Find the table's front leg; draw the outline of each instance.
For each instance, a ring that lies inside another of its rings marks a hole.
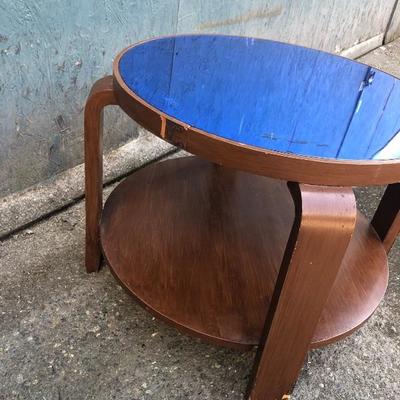
[[[295,206],[295,218],[280,269],[265,326],[264,336],[260,344],[248,390],[248,397],[252,400],[280,400],[287,397],[292,390],[305,359],[317,324],[335,279],[355,227],[356,215],[356,205],[352,188],[321,187],[294,183],[288,183]]]
[[[117,104],[113,84],[113,80],[112,76],[108,76],[97,81],[92,88],[85,106],[84,121],[85,149],[85,196],[86,218],[86,238],[85,263],[87,272],[94,272],[98,270],[101,259],[101,255],[99,226],[102,208],[103,163],[102,137],[103,135],[103,108],[108,105]]]

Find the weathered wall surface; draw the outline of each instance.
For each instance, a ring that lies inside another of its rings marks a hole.
[[[281,0],[260,1],[256,0],[227,0],[223,1],[207,0],[181,0],[179,13],[178,30],[184,32],[191,30],[200,31],[210,31],[224,33],[246,34],[304,45],[333,52],[339,52],[352,46],[384,32],[393,8],[395,1],[363,0],[303,0],[299,1]]]
[[[111,72],[113,56],[121,49],[131,43],[158,35],[189,32],[215,32],[257,36],[301,44],[334,52],[338,52],[371,38],[384,35],[396,0],[302,0],[117,0],[0,0],[0,197],[14,191],[19,190],[83,161],[83,105],[91,86],[95,80]],[[106,113],[105,149],[109,149],[137,136],[136,126],[115,110]]]
[[[394,40],[399,37],[400,37],[400,4],[399,0],[396,0],[395,6],[394,6],[393,10],[392,15],[388,23],[387,30],[385,36],[385,43],[388,43]]]

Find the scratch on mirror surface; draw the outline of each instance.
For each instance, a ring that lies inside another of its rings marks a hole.
[[[245,116],[243,115],[242,115],[239,127],[239,133],[238,131],[239,135],[243,132],[242,131],[243,125]]]
[[[287,141],[291,144],[308,144],[310,143],[311,145],[311,142],[303,140],[289,140]]]
[[[279,16],[283,10],[283,6],[279,6],[269,10],[261,9],[255,10],[239,16],[238,17],[230,18],[220,21],[212,21],[201,24],[198,27],[199,30],[206,29],[215,28],[217,27],[233,25],[257,19],[270,18]]]
[[[260,135],[263,137],[263,138],[276,141],[277,140],[287,140],[288,143],[293,144],[307,144],[314,145],[317,147],[329,147],[329,145],[325,143],[317,143],[310,141],[298,140],[280,139],[274,132],[271,132]]]
[[[278,140],[278,136],[277,138],[273,132],[269,133],[267,133],[262,135],[262,137],[263,137],[267,139],[274,140]]]
[[[362,103],[362,98],[360,98],[357,103],[357,104],[356,108],[355,113],[358,113],[360,111]]]
[[[253,38],[247,38],[246,41],[246,45],[248,48],[250,44],[251,46],[254,45],[255,39]]]

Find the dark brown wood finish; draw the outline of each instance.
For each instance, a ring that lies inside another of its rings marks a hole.
[[[382,241],[387,252],[389,252],[400,231],[400,183],[388,185],[372,221],[372,225]]]
[[[94,85],[85,106],[86,265],[88,273],[98,270],[101,258],[100,246],[116,278],[137,300],[154,314],[184,331],[215,343],[241,348],[260,345],[248,391],[251,400],[280,400],[290,393],[309,348],[328,344],[348,335],[368,319],[380,302],[388,284],[387,254],[400,229],[399,193],[400,161],[355,161],[312,158],[280,153],[237,143],[190,126],[163,113],[146,102],[128,88],[119,74],[118,63],[127,48],[115,59],[113,75],[102,79]],[[151,165],[131,176],[117,187],[106,202],[101,223],[102,203],[102,141],[103,107],[116,103],[139,124],[165,140],[214,163],[191,157]],[[372,222],[377,234],[362,214],[357,214],[352,190],[337,186],[390,184]],[[292,181],[289,192],[285,183],[270,178]]]
[[[191,153],[218,164],[256,174],[284,180],[318,185],[339,186],[352,186],[388,184],[398,182],[400,174],[400,160],[389,160],[385,161],[377,160],[360,161],[325,159],[312,157],[302,157],[290,154],[271,151],[235,142],[190,126],[184,122],[167,115],[142,99],[126,85],[119,72],[119,61],[126,51],[134,46],[130,46],[119,54],[114,61],[113,74],[116,94],[120,107],[132,118],[154,134],[175,145]]]
[[[101,225],[101,234],[103,251],[114,274],[128,291],[154,314],[181,330],[215,343],[238,348],[246,348],[259,344],[279,269],[294,218],[293,201],[284,182],[221,167],[194,157],[166,161],[148,166],[129,177],[112,193],[106,202]],[[360,214],[357,219],[357,227],[328,300],[313,335],[310,347],[318,347],[342,338],[361,325],[373,312],[384,295],[388,277],[386,255],[381,243],[365,218]],[[324,268],[330,268],[330,260],[326,258]]]
[[[103,159],[102,139],[103,131],[103,108],[108,105],[117,104],[113,86],[113,79],[110,75],[95,83],[90,93],[85,106],[84,119],[85,145],[85,186],[86,228],[86,246],[85,261],[87,272],[96,272],[100,266],[101,256],[99,225],[102,209]]]
[[[356,224],[356,207],[354,195],[351,189],[345,189],[293,184],[289,185],[295,205],[296,215],[285,252],[266,321],[265,338],[261,341],[256,359],[253,378],[249,383],[250,400],[276,400],[291,392],[305,358],[321,315],[340,268]]]

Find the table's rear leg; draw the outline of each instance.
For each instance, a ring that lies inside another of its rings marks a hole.
[[[265,333],[258,350],[251,380],[249,384],[248,395],[250,400],[280,400],[287,397],[292,390],[305,359],[317,324],[335,279],[355,227],[356,215],[356,207],[354,195],[351,188],[320,187],[290,182],[289,187],[295,204],[296,216],[285,252],[265,325]]]
[[[112,76],[108,76],[97,81],[92,88],[86,103],[84,115],[85,155],[85,173],[86,239],[85,264],[87,272],[94,272],[98,270],[101,260],[101,254],[99,228],[102,207],[103,161],[102,146],[103,124],[103,108],[108,105],[117,104],[113,87],[113,80]]]
[[[389,252],[400,231],[400,183],[388,185],[380,203],[372,220],[372,224],[383,243],[386,251]]]

